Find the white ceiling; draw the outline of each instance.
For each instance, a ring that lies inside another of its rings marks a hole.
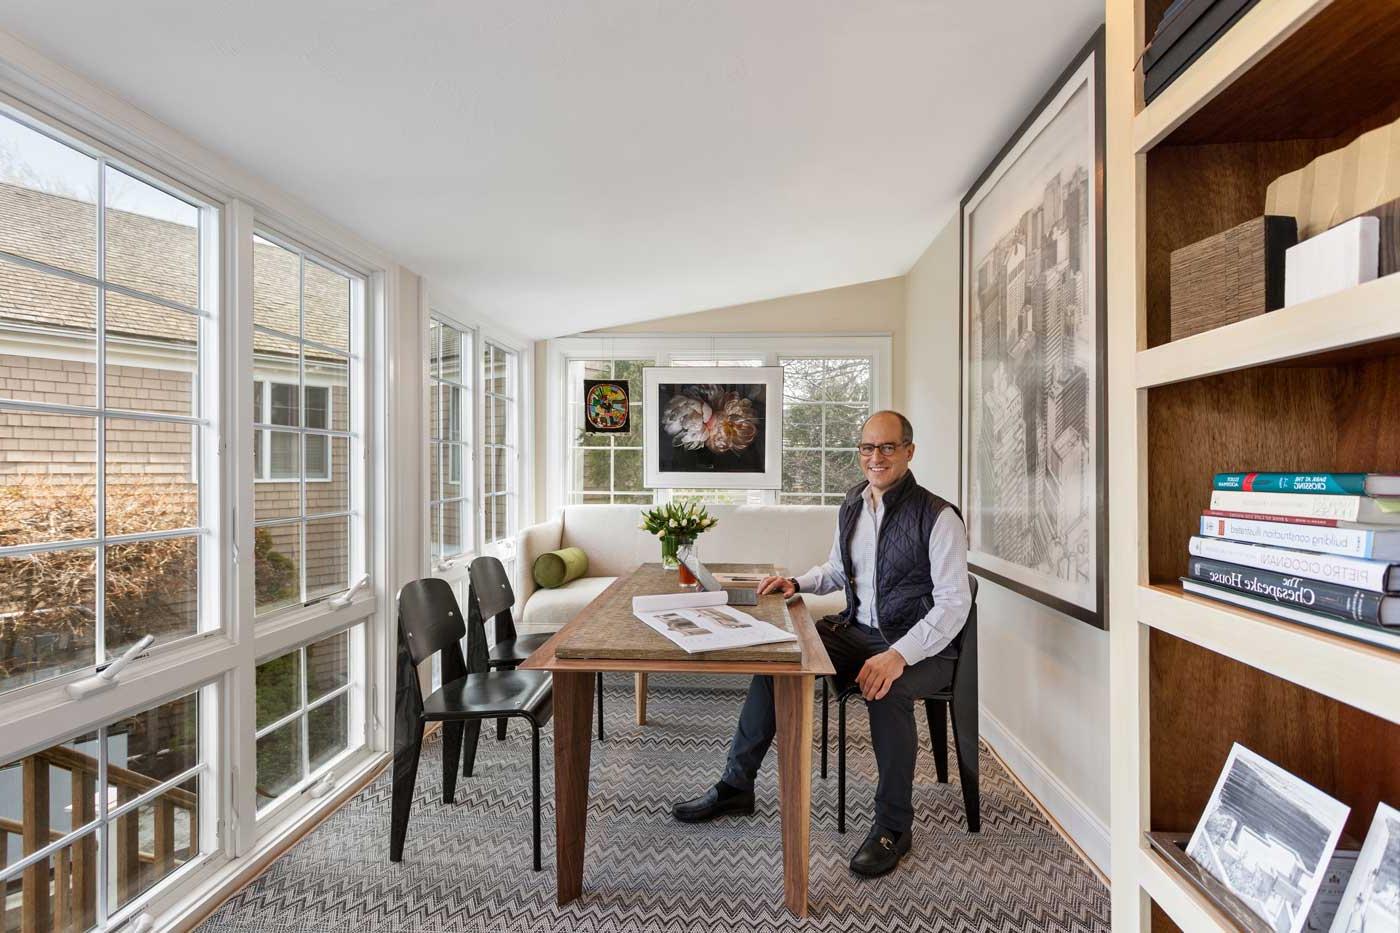
[[[5,0],[0,27],[385,248],[475,314],[499,319],[526,336],[544,337],[899,275],[918,257],[967,187],[1102,18],[1102,0],[496,0],[196,0]]]

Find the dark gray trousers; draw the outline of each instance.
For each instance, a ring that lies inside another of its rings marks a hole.
[[[879,774],[875,803],[875,821],[883,827],[900,832],[911,830],[913,821],[912,786],[919,743],[914,712],[916,700],[950,687],[955,661],[937,656],[907,667],[882,699],[868,702],[871,737]],[[731,745],[722,781],[741,790],[750,789],[777,730],[771,676],[754,676]],[[837,617],[824,617],[815,625],[836,671],[838,689],[854,682],[865,660],[891,647],[880,633],[855,624],[842,624]]]

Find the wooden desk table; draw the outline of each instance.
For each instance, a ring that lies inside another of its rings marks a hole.
[[[807,916],[813,700],[815,677],[835,672],[801,597],[787,603],[778,595],[762,597],[759,606],[739,608],[797,634],[798,642],[690,655],[632,616],[632,595],[681,591],[674,571],[663,571],[658,564],[647,564],[620,578],[526,660],[520,667],[552,672],[554,695],[557,903],[564,906],[582,894],[588,799],[595,672],[603,671],[637,673],[766,674],[774,677],[785,903],[794,916]],[[767,566],[712,565],[722,572],[767,572]]]

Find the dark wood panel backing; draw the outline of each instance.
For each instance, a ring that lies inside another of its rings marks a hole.
[[[1178,128],[1167,140],[1172,144],[1340,137],[1373,119],[1378,106],[1400,99],[1400,19],[1394,0],[1342,0],[1327,7]],[[1149,29],[1161,17],[1148,17]]]
[[[1400,472],[1400,429],[1396,428],[1395,417],[1400,411],[1400,358],[1393,355],[1335,368],[1337,387],[1335,394],[1338,426],[1337,447],[1332,469],[1371,472]]]
[[[1216,472],[1245,470],[1282,471],[1336,468],[1337,437],[1334,369],[1257,368],[1149,390],[1147,424],[1148,458],[1149,581],[1174,582],[1186,571],[1188,539],[1198,530],[1200,512],[1209,506],[1213,476]]]
[[[1146,307],[1148,347],[1156,346],[1170,341],[1170,252],[1229,229],[1263,214],[1266,187],[1278,176],[1296,170],[1333,146],[1321,140],[1291,140],[1280,142],[1187,146],[1158,146],[1147,155],[1146,214]]]
[[[1335,701],[1154,629],[1150,640],[1151,828],[1160,831],[1191,832],[1197,824],[1234,742],[1239,743],[1334,796],[1338,783],[1338,706]]]
[[[1184,933],[1180,929],[1154,901],[1151,906],[1151,933]]]
[[[1362,841],[1379,801],[1400,801],[1400,726],[1161,632],[1153,630],[1150,645],[1151,819],[1153,830],[1190,832],[1196,825],[1234,742],[1239,742],[1351,807],[1345,832]]]

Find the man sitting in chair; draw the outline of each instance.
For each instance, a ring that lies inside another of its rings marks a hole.
[[[849,490],[840,508],[834,544],[827,562],[796,578],[766,577],[759,593],[847,593],[846,612],[819,620],[816,626],[842,686],[856,682],[868,704],[872,742],[879,772],[874,826],[849,863],[853,872],[872,877],[893,870],[912,843],[912,789],[918,741],[914,712],[915,699],[950,687],[956,652],[951,643],[967,619],[971,603],[965,527],[956,506],[918,485],[909,467],[914,451],[912,425],[902,414],[886,410],[870,416],[863,425],[858,451],[865,481]],[[672,812],[677,820],[699,823],[727,813],[753,813],[753,782],[776,732],[772,677],[753,677],[720,782],[699,798],[675,804]]]

